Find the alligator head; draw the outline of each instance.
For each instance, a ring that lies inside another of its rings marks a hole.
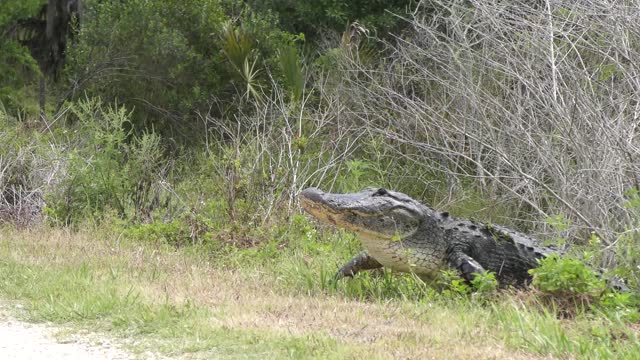
[[[418,229],[422,221],[425,217],[426,207],[402,193],[387,190],[383,188],[368,188],[358,193],[344,194],[325,193],[316,188],[308,188],[300,194],[301,204],[304,210],[323,222],[342,227],[355,233],[362,238],[369,239],[396,241],[413,235]]]

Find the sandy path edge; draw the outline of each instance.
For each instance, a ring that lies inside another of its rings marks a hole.
[[[163,358],[152,353],[134,354],[123,349],[122,345],[117,342],[97,334],[87,333],[81,333],[77,331],[71,331],[67,334],[65,330],[70,330],[63,327],[45,323],[30,323],[15,318],[12,314],[21,309],[21,305],[9,305],[0,302],[0,357],[4,360],[36,360],[40,359],[53,360],[121,360],[144,359],[156,359]],[[57,335],[64,331],[63,341]]]

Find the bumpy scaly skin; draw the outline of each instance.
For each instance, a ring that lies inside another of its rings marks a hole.
[[[494,272],[501,286],[523,286],[530,280],[529,269],[539,266],[537,260],[558,251],[553,248],[542,246],[538,240],[500,226],[481,224],[472,221],[455,219],[445,212],[439,212],[424,205],[404,194],[379,188],[369,188],[357,193],[347,194],[337,194],[325,193],[314,187],[303,191],[300,197],[303,208],[320,221],[345,228],[356,233],[367,251],[356,256],[338,271],[336,278],[355,275],[358,271],[386,267],[396,271],[414,273],[426,279],[434,279],[446,268],[456,269],[467,281],[473,279],[474,274],[486,271]]]

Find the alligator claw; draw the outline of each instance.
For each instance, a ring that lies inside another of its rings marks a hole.
[[[345,277],[353,278],[359,271],[366,270],[381,268],[382,266],[378,261],[373,258],[363,251],[357,255],[347,263],[338,270],[334,277],[335,281],[339,280]]]
[[[336,273],[333,278],[334,281],[337,281],[341,279],[346,277],[353,278],[355,274],[354,273],[352,270],[345,269],[344,267],[339,270]]]

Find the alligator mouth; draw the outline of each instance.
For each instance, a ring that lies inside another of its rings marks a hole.
[[[329,223],[333,225],[342,225],[342,222],[337,221],[337,219],[340,215],[339,212],[330,207],[323,204],[322,202],[318,202],[302,195],[301,200],[301,205],[303,209],[314,217],[323,222]]]
[[[346,219],[352,216],[360,218],[372,218],[377,217],[381,214],[376,212],[367,213],[353,209],[347,208],[342,202],[332,197],[335,194],[326,194],[315,188],[311,188],[303,191],[300,195],[300,202],[303,209],[311,215],[321,222],[345,228],[345,229],[367,237],[383,240],[388,240],[394,237],[378,232],[373,229],[356,225]]]

